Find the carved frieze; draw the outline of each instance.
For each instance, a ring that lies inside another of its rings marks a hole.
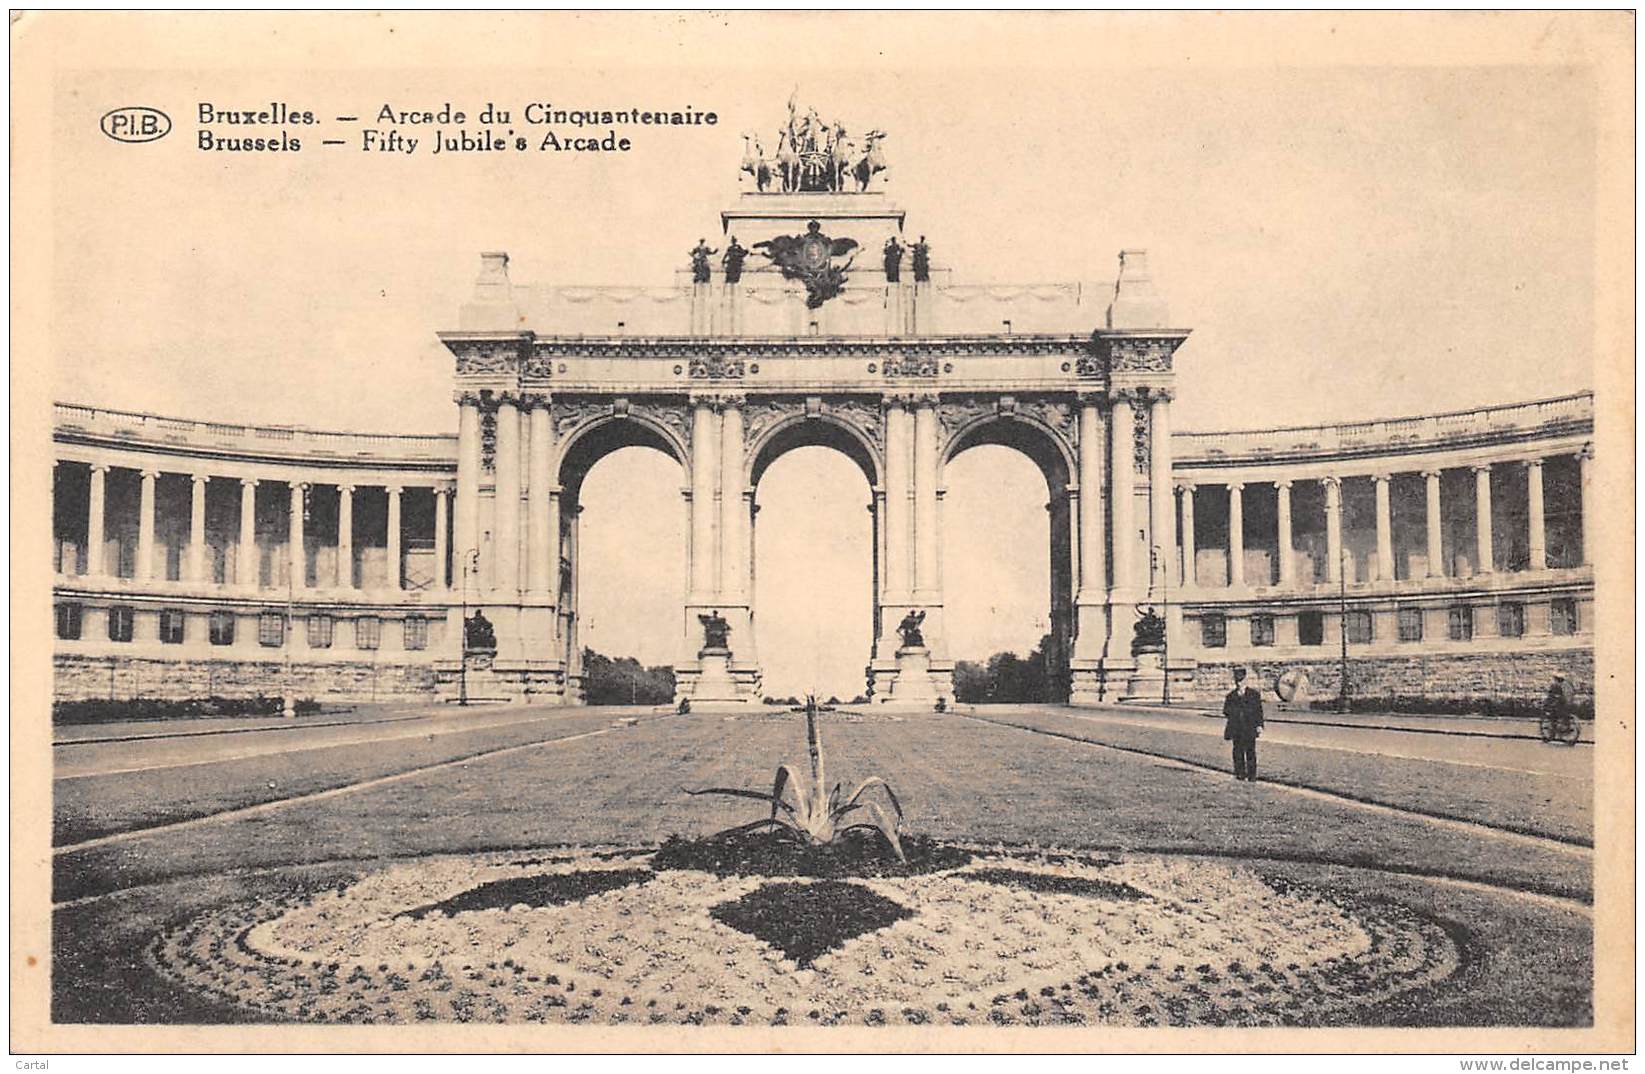
[[[853,397],[842,397],[828,400],[825,405],[826,411],[858,429],[873,443],[877,450],[883,451],[882,414],[879,405],[866,399]]]
[[[895,357],[888,357],[881,364],[881,373],[888,378],[911,377],[936,378],[941,370],[941,363],[936,356],[912,355],[903,355]]]
[[[611,413],[612,407],[610,402],[579,398],[568,399],[557,397],[552,402],[553,421],[558,439],[563,440],[573,430],[587,422]]]
[[[1076,414],[1072,401],[1050,398],[1031,398],[1017,401],[1018,412],[1035,418],[1053,430],[1064,442],[1065,446],[1071,448],[1075,440]]]
[[[630,413],[650,420],[669,428],[689,451],[691,444],[692,422],[688,407],[683,400],[661,399],[636,401],[631,404]]]
[[[749,444],[757,442],[770,427],[788,415],[798,412],[800,408],[799,402],[791,400],[787,401],[767,398],[750,400],[744,408],[746,439]]]
[[[530,354],[528,337],[512,339],[475,339],[455,341],[448,344],[456,360],[457,375],[507,375],[519,373],[526,356]]]
[[[745,377],[746,363],[740,359],[728,359],[721,356],[711,356],[704,358],[693,357],[689,361],[689,375],[691,379],[739,379]]]
[[[937,407],[937,415],[944,445],[950,443],[960,430],[993,410],[993,406],[980,397],[968,396],[959,398],[944,398]]]
[[[1172,359],[1175,351],[1182,341],[1181,336],[1099,336],[1088,355],[1077,360],[1076,371],[1080,377],[1097,377],[1105,374],[1126,373],[1169,373],[1172,369]]]
[[[497,438],[497,416],[495,406],[483,406],[480,413],[481,455],[482,470],[489,472],[494,470]]]
[[[527,352],[522,362],[521,371],[523,377],[534,379],[547,379],[552,376],[554,363],[550,355],[534,349]]]
[[[1148,409],[1139,405],[1134,412],[1133,436],[1135,473],[1145,475],[1149,473],[1151,454],[1150,450],[1151,436],[1151,418]]]

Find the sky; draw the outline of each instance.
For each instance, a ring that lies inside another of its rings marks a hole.
[[[235,34],[191,35],[152,17],[118,45],[58,26],[64,65],[51,90],[49,250],[39,261],[49,287],[50,393],[60,400],[202,418],[375,431],[453,431],[450,355],[436,341],[469,293],[482,250],[507,249],[516,282],[665,285],[736,194],[743,130],[774,131],[790,95],[853,128],[886,130],[887,189],[957,283],[1082,281],[1110,287],[1118,249],[1144,246],[1175,323],[1194,331],[1177,356],[1176,429],[1242,428],[1418,413],[1569,393],[1594,382],[1597,87],[1568,21],[1444,22],[1425,35],[1346,16],[1288,38],[1276,22],[1036,16],[1009,22],[781,16],[493,17],[451,33],[413,17],[349,20],[363,43],[290,21],[247,19]],[[844,458],[808,448],[776,463],[760,487],[761,648],[774,689],[855,693],[866,657],[867,484]],[[418,156],[310,146],[295,154],[213,154],[194,148],[198,102],[252,109],[274,99],[331,115],[480,104],[714,109],[717,126],[644,130],[630,154]],[[975,449],[948,469],[950,651],[974,658],[1036,641],[1046,620],[1045,484],[1031,465],[1001,449]],[[596,467],[585,497],[585,637],[603,651],[669,659],[679,579],[653,567],[678,557],[677,533],[663,522],[636,537],[624,505],[655,502],[655,520],[680,510],[675,464],[631,448]],[[97,131],[104,111],[131,102],[162,108],[178,122],[173,136],[141,147],[113,143]],[[967,575],[977,558],[1011,567]]]

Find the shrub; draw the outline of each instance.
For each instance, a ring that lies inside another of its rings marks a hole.
[[[80,725],[114,722],[244,716],[273,716],[283,712],[283,697],[260,695],[252,698],[235,698],[215,697],[175,700],[152,698],[113,699],[103,698],[54,702],[52,712],[54,725]],[[310,715],[320,711],[320,703],[311,697],[295,701],[297,715]]]

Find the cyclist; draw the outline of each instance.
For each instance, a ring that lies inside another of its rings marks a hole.
[[[1554,737],[1563,737],[1573,731],[1576,718],[1572,708],[1571,692],[1564,675],[1555,673],[1544,702],[1544,712],[1546,719],[1550,722]]]

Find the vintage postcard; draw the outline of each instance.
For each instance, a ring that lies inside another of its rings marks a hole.
[[[1634,1049],[1633,15],[1626,13],[20,13],[12,14],[12,1051],[487,1051],[1622,1052]]]

